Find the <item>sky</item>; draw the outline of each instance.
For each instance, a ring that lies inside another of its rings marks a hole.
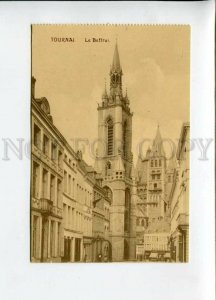
[[[134,157],[134,164],[136,164],[139,146],[143,141],[150,140],[143,143],[143,155],[155,136],[158,124],[163,139],[171,139],[176,147],[180,134],[182,123],[189,121],[190,105],[190,27],[179,25],[101,25],[33,25],[32,32],[32,74],[36,79],[35,97],[45,97],[49,100],[54,123],[75,150],[79,148],[83,150],[83,156],[87,163],[94,164],[94,156],[88,145],[84,147],[87,143],[91,145],[97,138],[97,103],[100,103],[106,80],[107,90],[109,90],[109,72],[113,57],[115,44],[117,39],[121,65],[123,72],[123,91],[127,90],[133,117],[132,149]],[[52,42],[54,37],[61,38],[73,38],[75,42]],[[170,143],[164,140],[164,147],[168,157],[170,153]],[[92,42],[93,38],[100,38],[108,40],[108,42]]]

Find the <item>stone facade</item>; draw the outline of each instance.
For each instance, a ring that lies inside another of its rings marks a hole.
[[[143,251],[150,251],[150,249],[156,251],[155,246],[155,238],[150,238],[148,234],[158,236],[157,240],[160,241],[163,239],[159,236],[169,235],[170,231],[170,218],[169,199],[166,194],[169,192],[168,175],[170,176],[169,166],[167,169],[167,161],[164,149],[160,130],[158,126],[155,138],[152,144],[152,148],[148,148],[145,157],[138,156],[137,167],[137,193],[138,195],[136,217],[137,217],[136,225],[137,245],[143,245]],[[168,247],[163,247],[166,252]],[[156,247],[159,251],[160,246]],[[148,244],[148,248],[144,246]],[[148,243],[145,242],[147,238]],[[167,244],[168,240],[166,240]]]
[[[113,58],[113,62],[110,71],[110,89],[108,94],[106,87],[102,96],[102,100],[98,107],[98,138],[100,142],[98,147],[95,167],[98,173],[100,173],[103,179],[103,186],[111,190],[112,196],[112,201],[110,209],[110,239],[112,246],[112,261],[135,260],[135,240],[136,236],[135,225],[136,220],[135,216],[136,212],[136,184],[132,174],[133,166],[131,147],[132,141],[132,114],[130,110],[130,103],[126,92],[124,96],[122,89],[122,70],[120,62],[117,44],[116,45]]]
[[[188,190],[189,182],[189,147],[186,142],[189,135],[189,124],[185,123],[182,129],[177,156],[167,161],[159,126],[151,148],[147,150],[145,157],[139,156],[135,170],[133,165],[132,144],[132,114],[130,108],[130,103],[127,92],[123,93],[122,86],[122,78],[123,74],[120,62],[117,44],[116,45],[110,72],[110,82],[109,93],[105,87],[100,104],[98,104],[98,146],[94,167],[90,166],[83,160],[81,151],[75,152],[53,123],[48,100],[44,98],[35,98],[35,78],[32,79],[32,144],[31,209],[31,262],[109,262],[134,261],[137,256],[136,249],[141,253],[147,251],[171,251],[172,259],[178,261],[188,261],[188,220],[189,212],[188,208],[189,194]]]
[[[98,256],[94,249],[95,245],[95,236],[100,232],[100,238],[103,242],[103,248],[101,261],[111,259],[110,254],[111,250],[108,233],[110,226],[109,221],[110,201],[107,195],[107,190],[102,187],[102,181],[94,169],[86,164],[82,158],[82,152],[75,153],[62,135],[55,126],[51,115],[49,103],[46,98],[36,99],[34,95],[36,79],[32,78],[32,165],[31,188],[31,262],[62,262],[95,261]],[[100,209],[101,221],[97,222],[98,215],[96,211],[98,203],[102,203]],[[97,201],[95,192],[100,196],[100,201],[95,205]]]
[[[32,166],[31,171],[32,175],[31,194],[31,260],[34,262],[55,262],[60,261],[63,254],[63,246],[62,242],[63,230],[63,210],[62,194],[63,176],[63,155],[64,149],[62,140],[60,134],[53,125],[48,101],[44,98],[39,99],[35,99],[33,94],[32,103]]]
[[[174,171],[173,180],[173,184],[172,189],[170,195],[171,217],[171,235],[170,240],[172,259],[178,262],[188,262],[189,258],[189,168],[189,155],[190,147],[189,140],[190,128],[189,123],[184,123],[182,127],[181,133],[176,156],[177,163]]]

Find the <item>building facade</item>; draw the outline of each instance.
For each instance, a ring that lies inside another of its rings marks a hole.
[[[112,246],[112,261],[135,260],[136,226],[136,184],[135,179],[132,174],[133,168],[133,158],[131,150],[132,138],[132,114],[130,110],[130,103],[126,92],[124,96],[122,89],[122,78],[123,74],[120,62],[117,44],[116,44],[113,58],[113,62],[110,71],[110,88],[108,93],[105,87],[101,102],[98,106],[98,135],[99,143],[95,165],[97,172],[101,174],[103,178],[103,186],[111,192],[112,196],[112,201],[110,209],[110,239]]]
[[[63,245],[62,241],[63,231],[63,217],[62,210],[63,206],[62,197],[63,175],[63,155],[64,149],[61,135],[53,125],[49,104],[46,98],[42,98],[36,99],[34,96],[35,79],[33,77],[32,88],[32,162],[31,171],[32,175],[31,190],[31,260],[34,262],[56,262],[60,261],[63,254]]]
[[[132,261],[148,252],[171,252],[173,261],[188,261],[188,221],[189,211],[188,207],[189,195],[189,147],[187,143],[189,136],[189,123],[184,123],[182,130],[176,158],[167,161],[159,126],[151,148],[147,150],[145,157],[139,156],[136,169],[133,168],[132,141],[132,114],[127,93],[123,93],[122,82],[123,71],[121,67],[117,44],[116,44],[110,72],[110,87],[108,93],[105,87],[100,104],[98,104],[98,146],[94,168],[85,162],[80,151],[75,152],[61,133],[55,126],[51,115],[49,102],[45,97],[35,98],[35,78],[32,79],[32,128],[31,205],[31,262],[93,262],[112,261],[117,262],[130,260]],[[169,236],[169,245],[166,243]]]
[[[137,193],[138,195],[136,217],[136,226],[137,245],[140,245],[137,249],[141,249],[142,244],[143,254],[144,256],[145,251],[161,251],[159,242],[163,242],[163,238],[170,234],[170,218],[169,199],[167,196],[169,191],[168,174],[170,174],[169,168],[167,168],[167,162],[160,130],[158,125],[156,135],[152,144],[152,148],[148,147],[144,159],[140,154],[137,162]],[[165,246],[163,251],[169,251]],[[157,239],[158,243],[154,243]],[[167,244],[167,239],[165,238]]]
[[[32,77],[32,149],[31,212],[31,262],[78,262],[83,261],[88,262],[97,261],[101,254],[101,261],[106,261],[111,260],[111,248],[109,240],[110,220],[110,193],[106,189],[102,187],[102,179],[93,168],[87,165],[83,159],[80,150],[76,154],[63,136],[54,125],[50,110],[49,101],[45,98],[35,98],[35,79]],[[96,241],[99,238],[102,243],[102,248],[95,247]],[[97,221],[100,216],[100,222]]]
[[[172,260],[179,262],[188,262],[189,256],[189,174],[190,169],[189,164],[189,157],[190,145],[189,143],[190,127],[189,123],[184,123],[182,127],[176,157],[177,162],[173,177],[173,182],[172,189],[170,195],[171,219],[171,235],[170,240]]]

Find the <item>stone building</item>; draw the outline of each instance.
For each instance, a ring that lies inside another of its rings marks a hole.
[[[63,158],[64,146],[62,136],[53,124],[52,118],[50,114],[50,107],[46,98],[35,98],[34,90],[35,88],[35,80],[33,77],[32,84],[32,141],[31,184],[31,261],[36,262],[55,262],[60,261],[63,254],[63,246],[62,239],[63,233],[62,210],[63,206],[62,202],[63,170]]]
[[[189,180],[190,176],[189,172],[190,168],[189,163],[189,157],[190,145],[189,141],[190,127],[189,123],[184,123],[182,127],[176,157],[176,167],[173,174],[173,183],[170,195],[171,221],[171,235],[170,240],[172,260],[179,262],[188,262],[189,250]]]
[[[65,144],[64,157],[64,177],[63,181],[64,185],[63,190],[63,212],[64,234],[64,254],[62,261],[74,262],[86,260],[91,262],[92,258],[91,244],[92,242],[92,210],[93,188],[94,183],[82,163],[82,157],[81,152],[76,153],[70,148],[68,144]]]
[[[142,207],[143,211],[149,222],[159,219],[163,218],[166,214],[168,207],[166,196],[166,158],[162,140],[160,132],[159,126],[158,126],[156,135],[152,145],[152,149],[148,148],[145,158],[139,156],[137,164],[138,182],[138,194],[140,199],[139,206]]]
[[[170,189],[168,181],[168,175],[171,176],[170,173],[169,168],[167,168],[167,161],[159,126],[158,126],[156,134],[152,144],[152,147],[147,149],[145,157],[139,155],[137,163],[137,191],[138,197],[136,215],[137,218],[136,225],[137,244],[142,245],[142,239],[144,239],[143,246],[146,239],[150,232],[156,235],[169,235],[170,231],[170,214],[169,203],[167,195]],[[148,243],[149,249],[153,249],[153,243],[151,246],[151,241],[155,242],[149,238]],[[155,233],[153,228],[157,227]],[[145,246],[142,250],[145,251]]]
[[[35,98],[35,79],[32,77],[32,162],[31,197],[31,262],[61,262],[95,261],[97,255],[94,251],[96,237],[103,241],[102,250],[102,260],[110,260],[110,255],[111,249],[109,241],[109,234],[110,222],[109,218],[110,204],[110,195],[106,189],[102,187],[102,180],[92,167],[87,165],[83,159],[80,150],[76,154],[63,136],[54,125],[50,112],[50,108],[49,103],[46,98]],[[98,206],[100,206],[101,222],[97,222],[98,216],[96,211]],[[98,202],[98,195],[101,197]]]
[[[151,260],[151,255],[158,260],[164,259],[165,255],[168,257],[167,254],[170,254],[170,247],[169,243],[170,233],[170,220],[166,216],[163,220],[151,222],[147,229],[145,230],[144,235],[144,244],[143,242],[144,258],[146,259],[150,258]]]
[[[98,107],[98,135],[99,143],[95,165],[97,172],[101,174],[103,178],[103,186],[107,188],[112,195],[112,201],[110,209],[110,239],[112,246],[112,260],[116,261],[131,260],[135,259],[136,227],[136,187],[135,176],[133,179],[133,158],[131,150],[132,138],[132,114],[130,110],[130,102],[127,93],[124,94],[122,90],[122,78],[123,74],[120,62],[117,43],[116,43],[112,65],[110,71],[110,88],[108,93],[106,87],[102,96],[102,100]]]

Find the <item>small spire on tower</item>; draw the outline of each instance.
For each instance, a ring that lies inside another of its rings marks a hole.
[[[165,158],[165,153],[164,151],[162,138],[160,132],[159,124],[158,123],[156,135],[154,141],[153,140],[152,150],[152,154],[158,156],[164,156]]]
[[[121,68],[119,55],[118,48],[117,39],[116,41],[115,48],[114,52],[113,61],[111,69],[111,72],[121,72],[122,70]]]

